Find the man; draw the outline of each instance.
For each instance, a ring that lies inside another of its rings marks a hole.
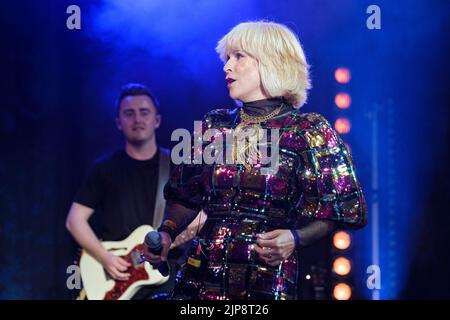
[[[116,241],[123,240],[139,226],[146,224],[158,227],[164,214],[165,202],[163,195],[163,187],[168,178],[170,169],[170,158],[168,150],[157,147],[155,130],[162,124],[158,101],[146,87],[140,84],[129,84],[123,87],[116,104],[116,122],[125,139],[125,148],[97,160],[94,166],[76,195],[67,217],[66,226],[78,244],[99,262],[113,279],[121,281],[128,280],[131,274],[126,270],[131,266],[128,262],[103,248],[99,238],[104,241]],[[180,238],[177,248],[172,249],[169,258],[171,273],[169,281],[158,287],[143,288],[133,297],[137,299],[145,299],[154,294],[170,292],[173,287],[174,278],[181,262],[184,261],[184,247],[179,245],[191,238],[192,234],[204,219],[200,214],[197,223],[190,225],[191,229]],[[95,211],[98,230],[94,231],[88,221]]]

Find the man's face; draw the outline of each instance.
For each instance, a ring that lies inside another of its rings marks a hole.
[[[142,144],[153,139],[155,135],[155,131],[160,125],[160,117],[151,99],[145,95],[138,95],[136,96],[127,96],[120,102],[119,114],[116,120],[118,128],[122,131],[127,141],[132,144]]]

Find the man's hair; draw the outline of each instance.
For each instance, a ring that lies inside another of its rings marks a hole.
[[[311,88],[309,76],[309,67],[300,43],[296,35],[289,28],[284,25],[267,21],[257,21],[255,22],[247,22],[238,24],[219,41],[217,45],[216,50],[222,60],[226,63],[228,54],[236,50],[242,50],[257,60],[263,89],[270,97],[283,97],[296,108],[300,108],[307,100],[307,90]]]
[[[123,99],[129,96],[133,96],[144,95],[148,96],[154,105],[157,113],[160,113],[160,104],[158,100],[154,94],[144,85],[139,83],[128,83],[122,87],[119,95],[116,101],[115,105],[116,111],[116,115],[118,116],[120,112],[120,105]]]

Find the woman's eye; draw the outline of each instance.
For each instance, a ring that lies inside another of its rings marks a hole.
[[[236,53],[237,60],[238,59],[245,57],[244,56],[244,55],[240,53]]]

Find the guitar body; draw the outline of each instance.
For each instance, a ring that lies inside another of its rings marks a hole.
[[[100,263],[85,251],[83,250],[80,260],[80,268],[81,276],[86,295],[89,300],[129,300],[142,286],[149,285],[159,285],[165,283],[169,277],[163,277],[158,270],[153,268],[149,263],[145,263],[141,261],[141,253],[144,249],[143,242],[145,237],[148,232],[153,231],[152,227],[148,225],[144,225],[139,227],[134,231],[125,240],[114,242],[102,242],[102,245],[109,251],[116,255],[121,257],[132,265],[127,271],[131,275],[128,281],[116,281],[112,279]]]

